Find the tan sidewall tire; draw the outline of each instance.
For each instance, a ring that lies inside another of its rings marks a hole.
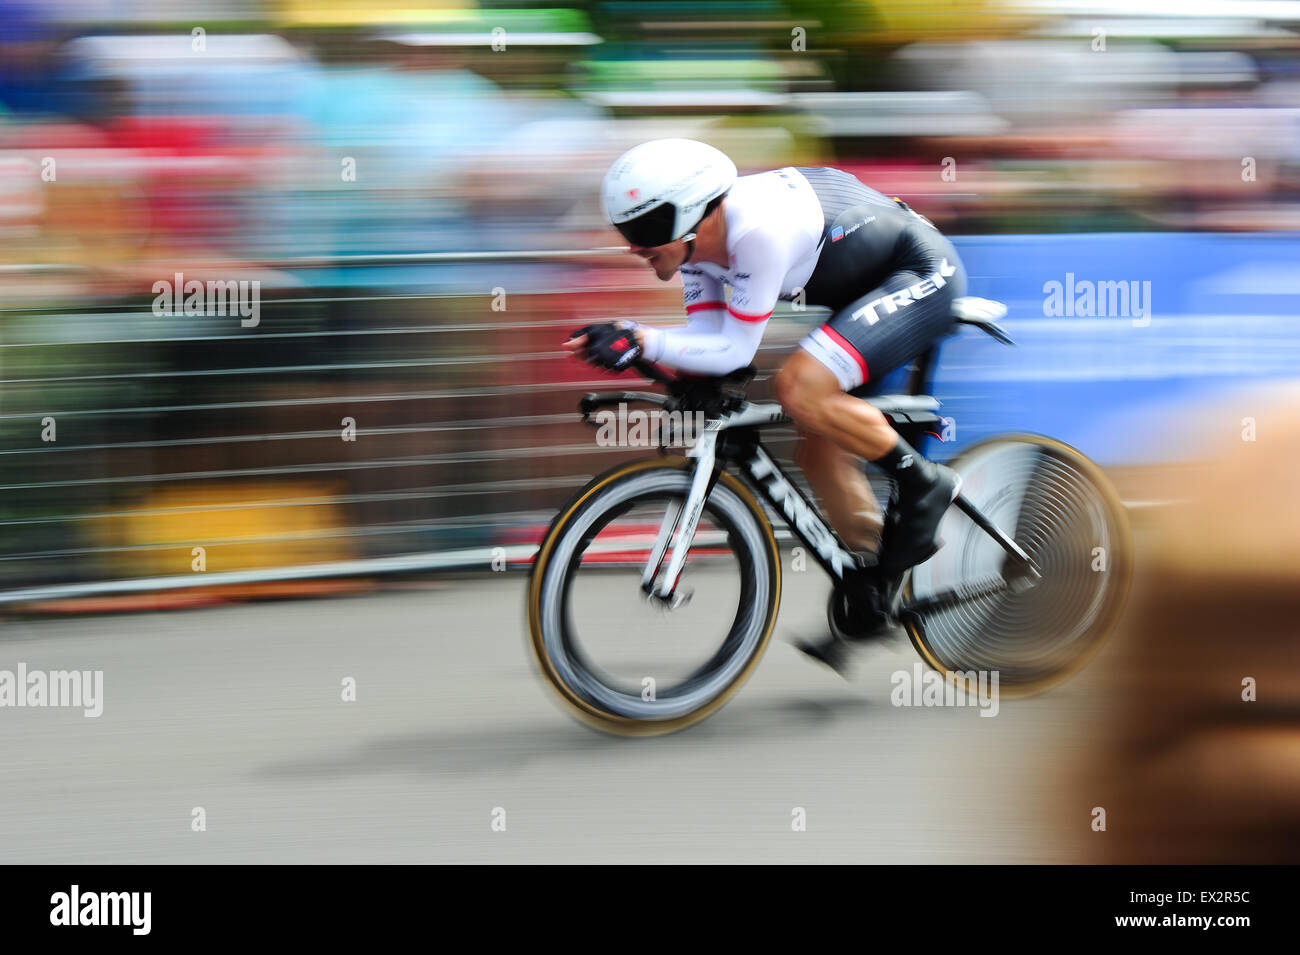
[[[963,462],[997,444],[1031,444],[1052,449],[1070,456],[1096,488],[1107,511],[1115,520],[1121,566],[1118,596],[1111,600],[1107,610],[1107,617],[1099,625],[1102,634],[1090,641],[1088,650],[1068,665],[1037,680],[1023,683],[999,683],[999,697],[1013,699],[1035,695],[1062,683],[1077,673],[1090,662],[1107,642],[1122,616],[1130,589],[1133,563],[1132,540],[1126,510],[1117,492],[1100,467],[1076,449],[1058,440],[1030,433],[1014,433],[997,435],[974,444],[957,455],[948,465],[960,473]],[[946,679],[952,679],[952,672],[940,662],[912,620],[905,620],[905,629],[913,646],[928,665],[943,674]],[[912,599],[910,574],[905,589],[905,599]]]
[[[694,470],[695,461],[682,457],[664,457],[620,465],[595,478],[562,509],[541,543],[530,577],[527,601],[529,640],[534,660],[546,681],[555,692],[567,711],[588,725],[605,732],[626,736],[651,736],[672,733],[693,725],[713,714],[732,698],[756,668],[770,642],[779,608],[781,585],[780,555],[771,525],[754,495],[735,476],[723,471],[718,481],[739,498],[757,522],[765,542],[772,582],[769,592],[768,608],[762,634],[746,665],[721,693],[700,708],[672,719],[660,720],[636,719],[610,713],[592,705],[577,695],[560,677],[547,655],[542,630],[542,584],[556,543],[583,508],[599,492],[629,475],[652,469],[679,471]]]

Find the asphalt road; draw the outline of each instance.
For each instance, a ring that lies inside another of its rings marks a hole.
[[[362,596],[220,606],[195,610],[52,619],[11,618],[0,624],[0,669],[102,669],[104,710],[97,719],[72,709],[0,707],[0,862],[131,863],[542,861],[592,862],[769,861],[826,862],[1056,862],[1072,860],[1089,836],[1087,812],[1073,813],[1063,774],[1099,724],[1102,706],[1091,670],[1044,697],[1002,704],[995,719],[970,708],[903,708],[890,705],[890,674],[918,660],[904,641],[868,650],[851,683],[804,659],[788,641],[822,631],[827,582],[815,572],[788,575],[777,636],[753,679],[721,713],[685,733],[642,741],[605,737],[569,718],[535,674],[524,644],[523,576],[517,573],[450,578]],[[341,700],[344,678],[356,680],[356,701]],[[807,815],[804,832],[791,827],[796,807]],[[196,806],[204,811],[206,829],[192,828]],[[491,824],[503,808],[504,832]]]

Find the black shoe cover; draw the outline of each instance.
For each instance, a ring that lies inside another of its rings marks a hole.
[[[880,567],[885,571],[896,574],[928,559],[938,551],[942,544],[938,536],[939,526],[946,511],[960,493],[961,477],[950,469],[941,465],[934,465],[935,479],[923,485],[899,486],[897,499],[886,518]]]

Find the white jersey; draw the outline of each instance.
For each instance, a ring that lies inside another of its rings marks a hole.
[[[799,169],[787,167],[737,178],[723,206],[726,226],[728,265],[724,267],[711,262],[691,262],[679,268],[683,281],[683,300],[689,323],[684,327],[662,329],[643,326],[646,359],[688,372],[711,375],[724,374],[751,363],[777,300],[793,298],[811,277],[818,260],[829,219],[841,209],[825,209],[814,187]],[[853,181],[862,190],[854,199],[880,195]],[[725,286],[732,287],[729,301],[725,295]]]

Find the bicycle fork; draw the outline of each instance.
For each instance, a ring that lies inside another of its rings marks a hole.
[[[685,502],[670,501],[642,575],[642,590],[650,597],[661,602],[671,609],[676,609],[691,599],[692,593],[677,593],[677,586],[698,525],[704,504],[719,476],[716,454],[718,431],[706,428],[687,452],[687,457],[696,459],[696,465]],[[671,543],[672,548],[667,567],[660,575],[660,567]]]

